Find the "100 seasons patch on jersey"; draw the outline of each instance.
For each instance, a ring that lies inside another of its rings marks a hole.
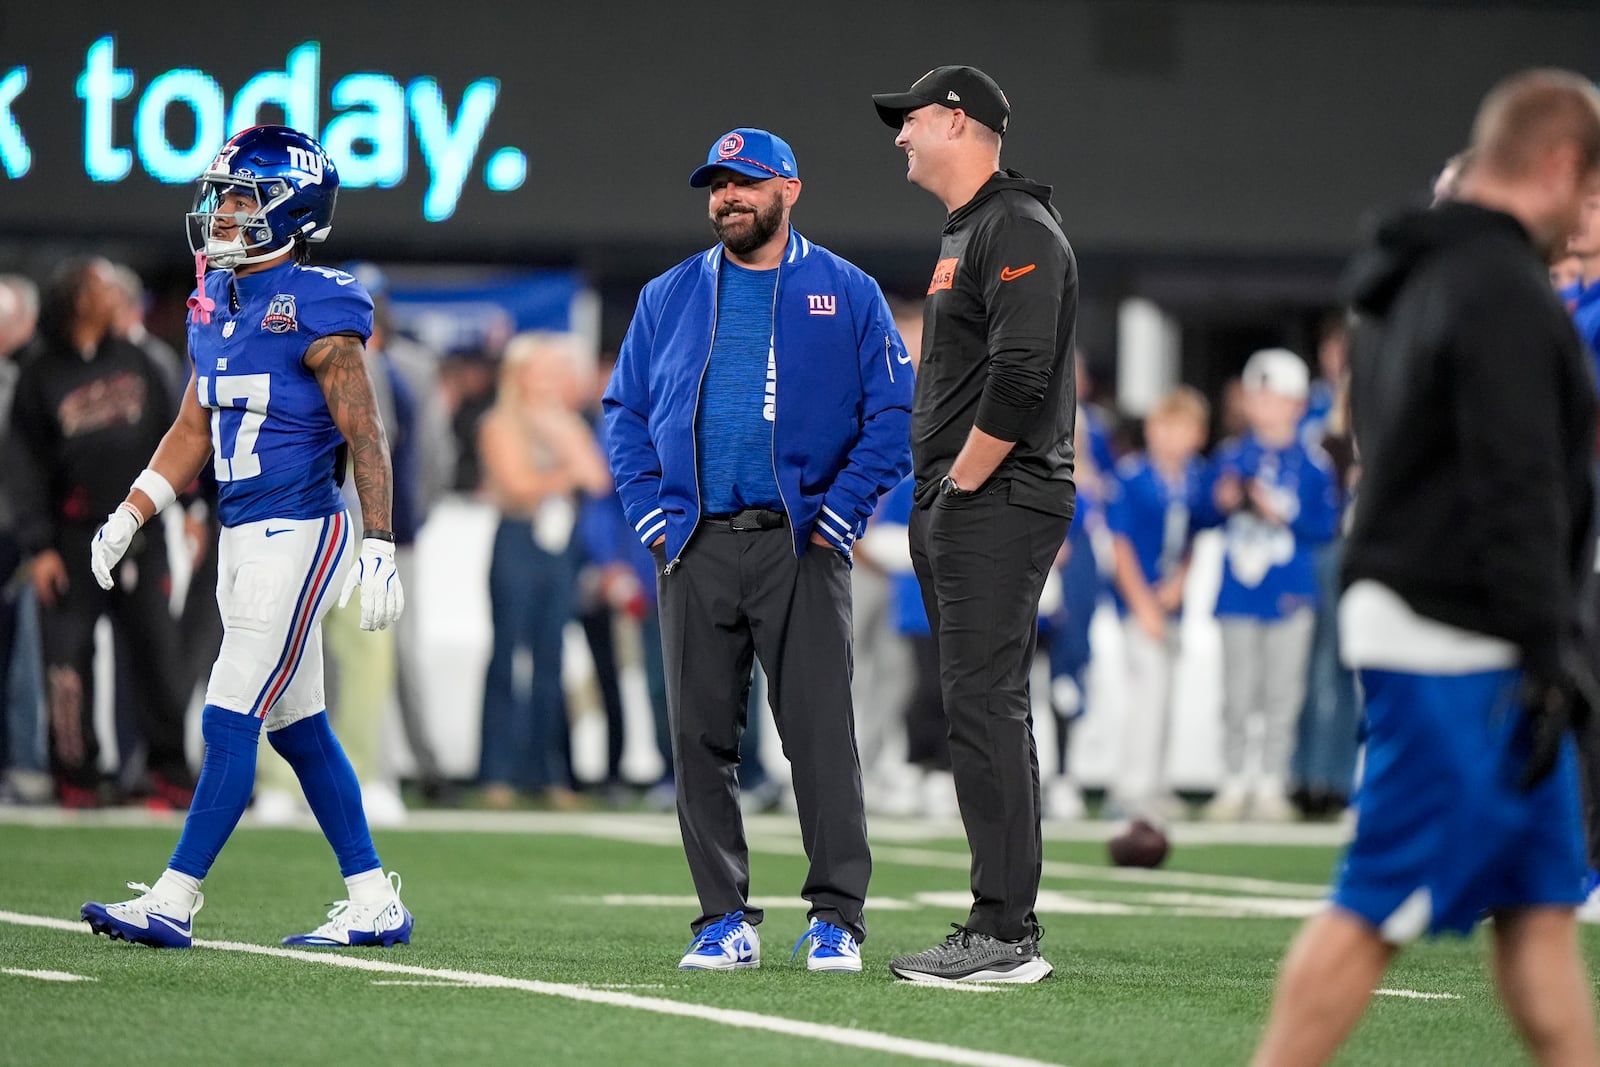
[[[297,331],[297,323],[295,299],[293,295],[280,293],[272,298],[262,323],[262,329],[276,334]]]

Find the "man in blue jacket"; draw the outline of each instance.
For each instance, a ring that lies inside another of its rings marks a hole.
[[[771,707],[789,759],[809,871],[802,893],[810,902],[808,969],[859,972],[870,859],[853,728],[850,553],[880,495],[908,473],[912,367],[875,280],[791,229],[789,215],[802,189],[794,154],[781,137],[742,127],[717,140],[689,184],[709,190],[709,218],[719,244],[677,265],[644,287],[604,399],[608,451],[618,493],[636,534],[655,555],[678,809],[685,849],[701,907],[683,969],[734,969],[759,967],[761,910],[749,905],[748,859],[735,774],[754,655],[769,678]]]

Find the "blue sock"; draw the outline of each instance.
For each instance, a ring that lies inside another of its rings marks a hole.
[[[331,730],[326,712],[320,712],[280,730],[270,731],[267,736],[273,747],[294,769],[310,807],[339,861],[341,873],[345,878],[381,867],[364,815],[358,781],[345,752]]]
[[[235,828],[250,799],[254,785],[261,720],[253,716],[208,704],[204,707],[202,724],[205,752],[202,769],[180,839],[169,865],[171,869],[198,879],[205,879],[221,848]]]

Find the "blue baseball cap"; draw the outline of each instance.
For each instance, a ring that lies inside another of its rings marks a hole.
[[[710,147],[705,163],[691,174],[689,181],[690,187],[703,188],[710,185],[712,170],[724,168],[755,179],[786,178],[799,179],[799,174],[793,151],[783,139],[769,132],[753,128],[737,128],[727,133]]]

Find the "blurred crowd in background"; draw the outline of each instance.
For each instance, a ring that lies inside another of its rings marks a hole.
[[[1340,517],[1356,474],[1336,398],[1344,367],[1345,322],[1330,310],[1311,353],[1263,349],[1215,396],[1184,386],[1160,398],[1141,419],[1125,418],[1103,400],[1080,359],[1076,517],[1042,601],[1035,701],[1050,816],[1283,818],[1334,816],[1347,804],[1357,758],[1357,704],[1351,677],[1339,665],[1331,612],[1338,564]],[[498,514],[487,553],[489,631],[475,776],[441,768],[417,621],[438,607],[415,601],[396,632],[360,632],[352,605],[325,622],[329,708],[357,770],[374,824],[403,822],[408,804],[577,808],[673,805],[653,561],[628,526],[607,475],[598,405],[612,357],[573,337],[539,330],[496,339],[491,350],[443,355],[397,326],[381,269],[356,266],[378,309],[368,357],[393,452],[397,551],[409,591],[418,535],[441,500],[470,498]],[[92,807],[129,802],[181,809],[191,796],[197,754],[190,724],[222,631],[215,603],[215,484],[204,478],[183,493],[180,520],[133,550],[132,578],[104,594],[87,577],[87,542],[168,426],[189,370],[177,347],[144,328],[150,302],[133,270],[88,256],[62,264],[51,279],[0,275],[0,424],[5,430],[0,514],[0,802]],[[934,655],[907,548],[910,483],[887,496],[854,554],[857,732],[870,810],[904,816],[957,814]],[[1168,776],[1185,617],[1215,617],[1220,637],[1218,772],[1208,787],[1175,790]],[[763,749],[763,690],[756,670],[740,780],[747,808],[767,811],[787,802],[785,776]],[[1074,775],[1070,738],[1100,690],[1093,676],[1118,678],[1112,757],[1091,782]],[[293,819],[300,804],[287,768],[264,751],[254,805],[260,821]],[[603,713],[604,755],[582,776],[574,769],[574,719]],[[75,428],[123,426],[128,447],[85,456],[72,448]],[[659,759],[655,776],[624,773],[629,730],[647,729]],[[913,355],[920,349],[921,303],[896,301],[896,321]],[[1220,546],[1220,579],[1191,573],[1207,539]],[[406,781],[391,766],[389,733],[404,738]],[[643,694],[649,714],[627,713]]]

